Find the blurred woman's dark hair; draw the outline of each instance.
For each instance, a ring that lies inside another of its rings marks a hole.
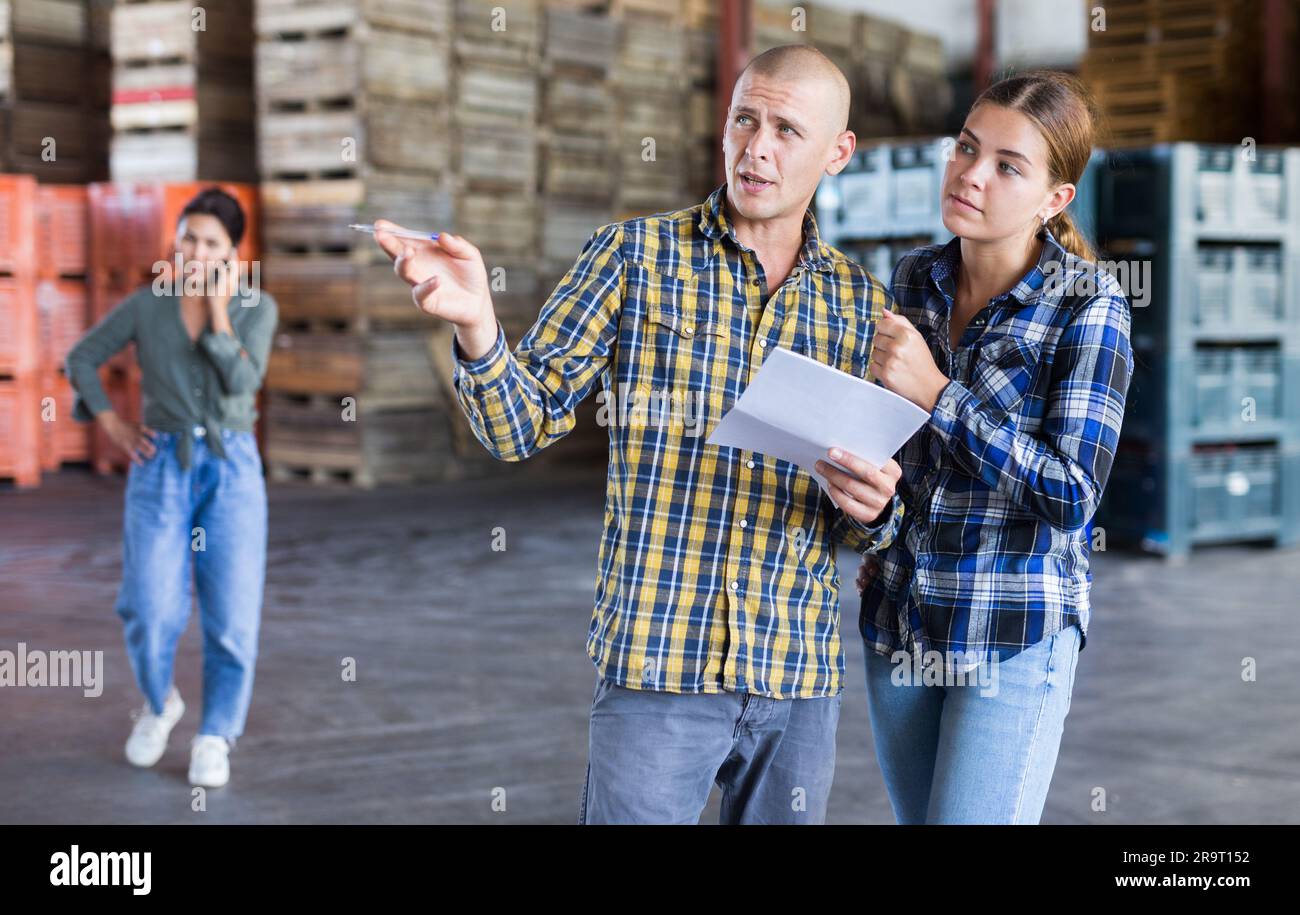
[[[222,224],[230,238],[232,246],[238,245],[242,239],[245,231],[245,214],[238,201],[232,196],[218,187],[210,187],[204,189],[186,204],[177,222],[192,214],[210,215],[217,218]]]

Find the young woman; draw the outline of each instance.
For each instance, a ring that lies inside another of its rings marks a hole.
[[[859,580],[869,703],[876,751],[898,823],[1037,823],[1045,802],[1089,620],[1090,573],[1085,529],[1102,496],[1118,441],[1132,366],[1128,304],[1116,280],[1093,265],[1095,256],[1066,213],[1091,153],[1097,116],[1085,89],[1066,74],[1038,71],[1000,81],[978,97],[958,138],[942,184],[942,217],[954,240],[917,249],[902,257],[891,279],[897,314],[886,314],[873,348],[872,371],[885,386],[932,413],[929,422],[901,449],[899,492],[907,509],[899,534],[879,562],[864,563]]]
[[[94,420],[131,459],[125,493],[123,575],[115,609],[124,622],[126,646],[135,675],[146,700],[124,749],[129,763],[150,767],[163,755],[170,731],[185,709],[173,680],[173,659],[191,609],[191,566],[200,604],[204,648],[202,721],[191,747],[190,782],[207,787],[223,786],[229,778],[228,752],[243,729],[252,691],[265,569],[267,509],[262,467],[254,435],[255,397],[263,379],[277,317],[276,301],[261,290],[245,291],[237,280],[237,247],[244,234],[245,216],[235,198],[216,188],[205,190],[187,204],[179,219],[175,245],[181,270],[135,290],[87,333],[66,357],[67,374],[77,394],[73,415],[80,421]],[[142,376],[143,423],[127,422],[116,414],[100,383],[97,367],[133,341]]]

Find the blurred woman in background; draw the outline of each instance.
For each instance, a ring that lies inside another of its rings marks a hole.
[[[179,217],[175,242],[181,274],[162,275],[151,285],[139,287],[85,334],[66,358],[67,374],[76,393],[74,417],[83,423],[93,419],[130,460],[125,496],[123,574],[115,609],[124,622],[127,651],[144,700],[125,748],[129,763],[149,767],[160,759],[185,706],[173,682],[173,657],[191,610],[191,572],[198,592],[203,631],[203,711],[197,737],[191,742],[190,783],[215,788],[229,780],[229,751],[243,730],[252,692],[265,570],[267,507],[262,467],[254,432],[256,394],[264,378],[278,309],[271,295],[239,288],[237,246],[244,236],[245,216],[236,199],[213,187],[190,200]],[[116,413],[99,380],[98,367],[132,341],[140,367],[143,423],[129,422]]]

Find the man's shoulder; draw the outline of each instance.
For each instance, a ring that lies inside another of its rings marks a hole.
[[[629,217],[602,227],[597,231],[597,235],[608,233],[617,240],[619,251],[625,261],[638,264],[656,272],[685,277],[697,271],[708,258],[712,248],[698,228],[706,203],[699,203],[694,206]]]
[[[828,243],[822,242],[830,261],[833,271],[837,279],[842,282],[846,282],[858,287],[867,286],[878,286],[884,289],[885,283],[865,266],[842,250]]]

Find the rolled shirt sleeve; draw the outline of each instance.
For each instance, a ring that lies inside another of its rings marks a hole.
[[[265,376],[277,319],[278,308],[273,298],[263,293],[255,305],[246,307],[256,308],[256,320],[250,323],[242,335],[227,333],[213,333],[210,327],[204,329],[198,339],[197,344],[217,370],[222,386],[227,394],[249,393],[258,390]]]
[[[136,338],[138,291],[123,299],[77,341],[65,358],[65,371],[75,393],[72,415],[75,421],[85,423],[93,421],[96,415],[114,407],[99,379],[99,367]]]
[[[509,351],[500,322],[495,345],[480,359],[466,361],[453,335],[453,387],[475,436],[494,457],[504,461],[521,461],[565,436],[576,425],[575,410],[605,370],[613,354],[624,295],[624,266],[621,249],[624,228],[616,223],[601,227],[588,239],[578,259],[551,294],[532,328],[524,335],[513,353]]]
[[[1084,528],[1096,510],[1118,446],[1126,396],[1133,368],[1128,303],[1115,283],[1115,290],[1096,296],[1082,306],[1059,339],[1051,369],[1052,379],[1047,413],[1040,431],[1032,435],[1017,429],[1013,420],[982,402],[969,388],[954,380],[945,387],[932,413],[930,424],[946,449],[980,480],[1059,529],[1072,532]]]

